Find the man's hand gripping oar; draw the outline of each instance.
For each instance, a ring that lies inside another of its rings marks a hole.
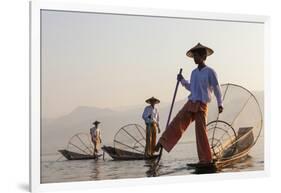
[[[156,171],[158,168],[160,160],[161,160],[163,149],[162,145],[158,142],[155,149],[158,152],[160,150],[158,158],[155,164],[152,168],[151,171],[153,171],[153,176],[156,176]],[[168,118],[167,122],[166,127],[167,128],[170,122],[170,120],[174,104],[178,88],[179,82],[180,82],[178,78],[177,81],[173,97],[170,109]],[[180,69],[178,76],[182,76],[182,69]]]

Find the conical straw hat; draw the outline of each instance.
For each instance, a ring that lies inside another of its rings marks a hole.
[[[198,44],[189,50],[187,51],[186,55],[189,57],[193,57],[193,53],[192,52],[198,49],[206,49],[207,55],[208,56],[209,56],[215,52],[212,50],[212,49],[205,46],[199,43]]]
[[[100,123],[99,121],[95,121],[94,123],[93,121],[93,125],[97,124],[101,124]]]
[[[160,100],[154,97],[150,97],[152,98],[147,99],[145,102],[149,104],[153,103],[153,101],[155,105],[156,104],[160,103]]]

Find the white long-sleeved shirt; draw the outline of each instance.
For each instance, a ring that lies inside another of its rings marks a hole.
[[[153,122],[153,121],[159,124],[159,113],[157,108],[155,106],[154,109],[151,105],[147,105],[149,106],[146,106],[142,115],[142,117],[147,124]],[[151,115],[151,118],[148,117]]]
[[[207,66],[206,66],[200,70],[197,68],[193,70],[191,75],[190,82],[187,80],[183,79],[182,78],[181,83],[185,88],[191,92],[191,93],[188,97],[189,100],[196,101],[200,101],[206,104],[210,102],[211,100],[211,95],[213,91],[216,97],[218,106],[222,106],[222,97],[221,90],[216,73],[213,69]]]
[[[90,129],[90,133],[93,139],[93,140],[97,140],[97,139],[101,140],[101,132],[99,128],[96,128],[95,126]]]

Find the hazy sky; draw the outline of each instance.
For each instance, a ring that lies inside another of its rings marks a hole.
[[[214,54],[207,59],[206,64],[215,69],[221,83],[229,82],[242,85],[251,90],[263,90],[264,42],[264,28],[263,24],[248,23],[167,18],[86,13],[70,12],[42,11],[42,109],[43,117],[54,118],[70,112],[78,106],[92,106],[104,108],[111,108],[141,104],[145,105],[144,100],[149,97],[154,96],[165,102],[170,102],[172,97],[176,82],[176,76],[180,68],[183,68],[184,77],[189,80],[191,72],[197,66],[185,54],[187,50],[199,42],[210,47],[214,50]],[[177,98],[182,99],[189,94],[184,88],[180,87]]]

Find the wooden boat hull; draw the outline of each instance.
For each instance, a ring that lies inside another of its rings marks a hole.
[[[244,160],[248,158],[250,149],[251,148],[247,149],[237,154],[231,158],[227,159],[221,159],[216,161],[216,166],[219,170],[220,169],[233,165],[237,163],[243,162]]]
[[[57,150],[68,160],[83,160],[96,159],[102,155],[95,156],[93,155],[88,155],[77,153],[70,151],[63,149],[65,150]]]
[[[158,155],[154,155],[150,157],[147,157],[140,153],[136,153],[128,151],[123,150],[109,146],[104,146],[101,148],[115,160],[148,160],[155,159],[159,156]]]
[[[250,148],[247,149],[239,153],[232,156],[231,158],[225,159],[222,158],[218,160],[214,160],[214,163],[212,164],[206,165],[195,163],[188,163],[187,166],[189,168],[193,168],[197,171],[195,173],[201,174],[204,173],[214,173],[219,171],[223,169],[224,168],[231,166],[235,164],[243,162],[244,160],[248,158],[248,156]]]
[[[188,164],[187,165],[188,169],[194,169],[194,172],[191,173],[196,174],[201,174],[216,173],[218,171],[218,167],[217,169],[215,162],[214,164],[210,164],[206,165],[195,163],[190,163]]]

